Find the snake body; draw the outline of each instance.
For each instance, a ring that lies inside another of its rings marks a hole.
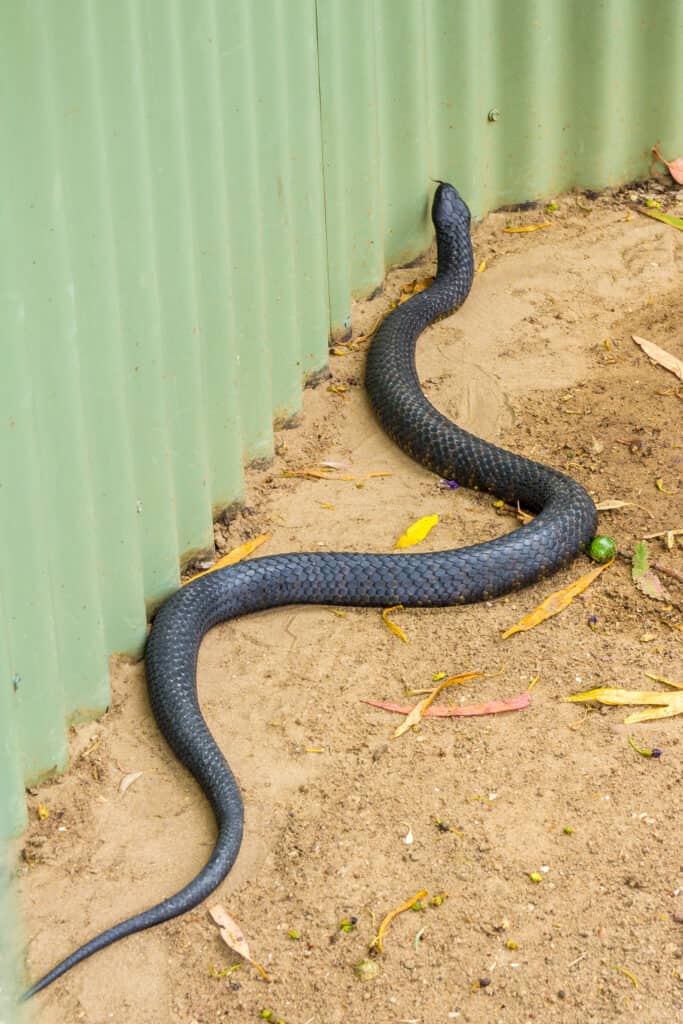
[[[288,604],[446,606],[488,599],[524,586],[570,562],[594,535],[597,517],[594,504],[582,487],[562,473],[499,448],[459,428],[433,407],[420,388],[414,359],[417,339],[426,326],[457,308],[468,295],[474,275],[469,210],[452,185],[440,183],[432,207],[438,250],[438,270],[434,284],[388,314],[376,334],[367,359],[366,389],[381,425],[403,450],[441,476],[520,504],[537,515],[526,526],[494,540],[455,550],[424,554],[298,553],[259,558],[203,576],[176,592],[157,613],[145,652],[147,682],[152,710],[160,729],[176,756],[192,773],[213,807],[219,831],[209,862],[192,881],[172,897],[112,927],[84,944],[37,982],[21,998],[28,999],[93,953],[124,937],[170,919],[198,905],[224,880],[238,855],[243,831],[243,807],[238,785],[201,712],[197,696],[196,667],[199,647],[205,633],[217,623],[252,612]]]

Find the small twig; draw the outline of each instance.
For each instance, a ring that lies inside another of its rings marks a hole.
[[[675,580],[680,583],[683,583],[683,575],[677,571],[668,567],[664,566],[659,563],[652,563],[652,568],[657,571]]]
[[[568,969],[572,968],[587,957],[587,953],[585,952],[578,957],[570,963],[568,965]]]

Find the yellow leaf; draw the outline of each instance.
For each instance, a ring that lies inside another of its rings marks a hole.
[[[612,564],[612,561],[598,567],[566,587],[549,595],[539,606],[526,615],[517,623],[501,635],[504,640],[515,633],[533,628],[542,622],[564,610],[578,594],[582,593],[600,574]]]
[[[193,576],[190,580],[184,581],[183,586],[203,576],[223,568],[237,563],[244,559],[265,542],[271,538],[272,534],[267,532],[240,545],[233,549],[220,559],[210,568]]]
[[[426,890],[422,890],[399,907],[389,912],[383,920],[376,935],[371,944],[370,949],[375,950],[379,953],[383,953],[383,941],[387,930],[392,921],[400,914],[410,909],[421,900],[425,898],[428,894]]]
[[[572,702],[595,700],[601,703],[611,705],[653,705],[658,706],[656,710],[650,709],[629,715],[624,721],[625,725],[649,720],[675,716],[683,713],[683,689],[676,693],[670,693],[659,691],[632,691],[614,688],[598,688],[568,696],[566,700]],[[670,683],[669,685],[678,686],[679,684]]]
[[[406,633],[394,622],[387,617],[394,611],[403,610],[403,605],[399,604],[383,610],[382,613],[382,618],[389,629],[405,643],[409,642]]]
[[[396,549],[412,546],[424,540],[439,520],[439,516],[437,514],[423,517],[410,526],[394,545]]]
[[[364,343],[372,338],[385,317],[386,313],[382,312],[379,316],[369,331],[356,337],[351,343],[354,346]]]
[[[482,259],[480,263],[477,268],[477,273],[482,273],[486,271],[487,267],[487,263],[486,259]]]
[[[484,678],[483,673],[473,672],[468,672],[442,681],[434,688],[429,693],[424,699],[414,706],[402,724],[397,727],[393,734],[393,738],[397,738],[403,734],[419,722],[427,710],[441,692],[450,686],[458,684],[473,678]]]
[[[662,477],[655,480],[655,485],[658,490],[662,493],[668,495],[675,495],[678,491],[672,491],[665,488]]]
[[[419,280],[414,280],[401,286],[401,297],[399,301],[401,303],[407,300],[408,297],[426,290],[434,281],[434,276]]]
[[[515,227],[507,227],[503,229],[504,232],[509,233],[526,233],[550,227],[551,223],[547,221],[536,224],[532,224]]]

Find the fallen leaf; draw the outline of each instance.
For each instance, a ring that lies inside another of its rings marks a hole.
[[[650,209],[642,207],[637,207],[637,212],[643,214],[680,230],[683,230],[683,220],[672,215],[666,214],[654,209]]]
[[[49,817],[50,811],[44,804],[38,803],[36,809],[36,813],[39,820],[45,820]]]
[[[494,700],[486,703],[456,706],[447,705],[429,706],[424,712],[424,718],[475,717],[521,710],[531,705],[531,694],[528,690],[511,698],[500,700]],[[413,706],[400,705],[392,702],[377,701],[364,699],[361,702],[382,710],[408,716],[413,710]]]
[[[622,966],[618,965],[612,965],[612,969],[621,973],[625,975],[631,982],[635,988],[639,988],[639,984],[632,972]]]
[[[406,633],[394,622],[388,617],[392,612],[396,611],[403,610],[403,605],[398,605],[392,606],[382,611],[382,619],[389,629],[405,643],[409,642]]]
[[[431,276],[421,280],[414,280],[411,282],[403,284],[400,289],[402,297],[400,301],[406,301],[406,298],[424,291],[433,284],[435,278]]]
[[[667,600],[667,596],[661,581],[650,568],[649,563],[647,542],[640,540],[634,546],[632,560],[632,578],[637,588],[647,596],[655,600]]]
[[[382,312],[370,329],[364,334],[357,336],[351,343],[352,346],[359,345],[371,339],[374,335],[387,313]]]
[[[487,263],[486,259],[482,259],[480,263],[477,268],[477,273],[482,273],[486,271],[487,267]]]
[[[645,676],[653,681],[663,683],[671,687],[683,690],[683,682],[680,683],[658,675],[646,671]]]
[[[222,905],[216,905],[209,909],[209,914],[220,929],[220,936],[227,946],[241,957],[256,967],[266,981],[270,980],[267,973],[261,965],[251,957],[248,943],[239,925],[228,913]]]
[[[638,344],[648,357],[659,365],[673,373],[679,379],[683,381],[683,361],[652,342],[636,335],[632,335],[633,341]]]
[[[195,575],[190,579],[183,582],[183,586],[201,577],[225,567],[235,564],[244,559],[256,549],[271,538],[272,534],[268,532],[252,539],[238,546],[219,559],[211,568]]]
[[[679,184],[683,185],[683,157],[676,158],[672,161],[667,161],[660,153],[658,145],[652,146],[652,151],[656,158],[664,164],[668,168],[672,178]]]
[[[408,715],[405,722],[398,726],[393,735],[393,738],[397,738],[408,730],[419,721],[439,694],[445,689],[473,678],[484,678],[483,673],[473,672],[468,672],[442,681],[428,693],[426,697],[415,705]]]
[[[671,496],[675,495],[678,492],[669,490],[664,486],[663,478],[657,478],[655,481],[655,485],[658,490],[663,494]]]
[[[417,903],[428,895],[427,890],[422,890],[413,897],[398,907],[387,914],[381,923],[377,933],[370,946],[370,950],[379,953],[383,953],[383,941],[387,930],[392,921],[399,915],[404,912],[411,909]]]
[[[395,549],[405,548],[416,544],[424,540],[439,520],[439,516],[437,514],[423,517],[408,527],[404,534],[398,539],[394,546]]]
[[[683,714],[683,689],[676,693],[669,693],[658,691],[631,691],[614,688],[598,688],[566,697],[565,701],[576,702],[594,700],[607,705],[654,705],[658,706],[656,710],[646,710],[632,714],[624,719],[624,724],[634,724],[640,722]],[[676,687],[680,684],[668,684]]]
[[[129,787],[135,783],[143,774],[142,770],[129,773],[123,777],[119,785],[119,791],[121,794],[125,793]]]
[[[568,586],[551,594],[538,606],[526,615],[517,623],[502,634],[502,638],[505,639],[518,632],[529,630],[562,611],[581,593],[606,569],[612,565],[611,561],[597,567]]]
[[[302,478],[320,480],[352,481],[356,479],[353,475],[332,473],[326,470],[308,469],[300,470],[287,470],[283,471],[282,476],[288,478]]]
[[[655,518],[654,513],[648,509],[634,502],[615,499],[613,500],[606,500],[596,504],[596,509],[599,511],[606,511],[615,510],[631,506],[639,509],[649,515],[651,518]]]
[[[504,232],[509,233],[525,233],[547,228],[551,226],[551,222],[547,221],[541,223],[525,225],[516,227],[507,227],[503,229]]]

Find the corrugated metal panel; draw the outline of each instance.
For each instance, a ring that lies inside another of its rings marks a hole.
[[[305,376],[326,365],[329,327],[325,251],[315,15],[313,0],[186,4],[178,0],[102,4],[73,0],[57,4],[16,0],[0,9],[0,109],[3,157],[0,166],[0,305],[2,436],[1,444],[0,564],[6,625],[3,656],[2,765],[9,828],[22,822],[20,783],[66,764],[65,721],[104,710],[109,700],[107,657],[111,651],[140,652],[146,630],[145,608],[177,587],[181,561],[213,545],[212,515],[241,497],[243,462],[272,455],[272,423],[298,411]]]
[[[411,259],[429,243],[428,179],[447,178],[458,184],[478,216],[503,203],[549,194],[577,183],[598,187],[647,173],[650,145],[659,138],[671,153],[683,152],[683,8],[678,0],[207,0],[129,0],[108,4],[84,0],[6,0],[0,7],[0,346],[0,538],[2,696],[0,700],[0,760],[6,829],[22,824],[21,781],[65,765],[64,721],[101,710],[108,702],[107,654],[141,650],[147,608],[177,586],[179,562],[212,544],[212,515],[240,498],[243,463],[272,454],[272,419],[283,420],[298,410],[302,380],[325,365],[327,334],[348,329],[351,296],[380,286],[386,265]]]
[[[421,0],[318,0],[321,92],[332,321],[341,335],[349,322],[350,294],[368,294],[381,284],[385,266],[410,260],[428,243],[427,190],[430,177],[456,182],[477,218],[504,204],[550,195],[577,185],[600,188],[647,175],[652,144],[659,138],[673,154],[683,151],[683,62],[683,4],[674,0]]]

